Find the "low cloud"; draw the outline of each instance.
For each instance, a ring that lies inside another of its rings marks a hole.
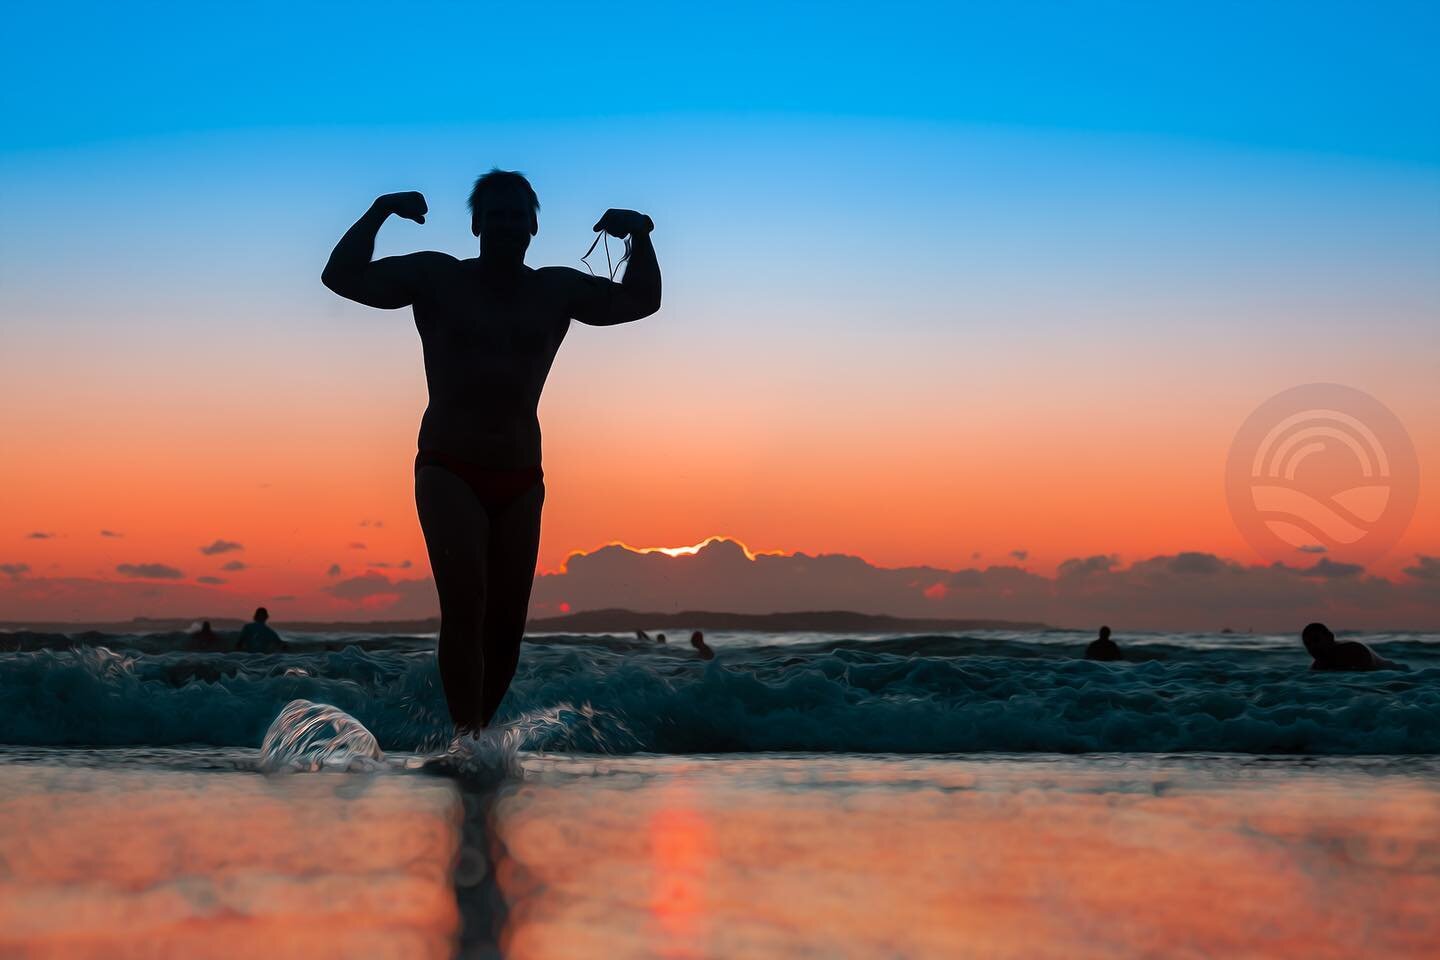
[[[1028,551],[1023,549],[1011,550],[1009,555],[1014,559],[1018,561],[1025,561],[1028,557]]]
[[[328,569],[325,576],[333,578],[340,576],[343,572],[342,568],[338,563],[333,563]]]
[[[1297,548],[1301,553],[1322,554],[1327,552],[1327,548],[1321,544],[1304,544]]]
[[[26,539],[41,540],[53,539],[58,535],[53,532],[34,531],[26,534]]]
[[[1422,581],[1440,581],[1440,557],[1434,557],[1423,555],[1417,555],[1417,563],[1413,566],[1404,568],[1403,572],[1410,577]]]
[[[115,568],[118,573],[128,577],[150,579],[176,580],[185,578],[183,572],[176,568],[160,563],[143,563],[137,564],[121,563]]]
[[[218,585],[226,583],[226,580],[215,576],[203,575],[205,576],[198,576],[195,580],[199,583],[211,585]]]
[[[438,615],[438,603],[433,579],[428,577],[412,579],[393,579],[376,571],[368,571],[361,575],[348,578],[322,588],[324,593],[353,607],[402,619],[432,617]]]
[[[531,616],[557,615],[567,603],[572,611],[618,607],[660,612],[707,610],[756,613],[838,609],[903,616],[1038,621],[1065,627],[1086,627],[1108,622],[1117,629],[1218,630],[1223,627],[1289,632],[1315,619],[1348,629],[1440,629],[1440,595],[1432,586],[1440,577],[1440,558],[1424,558],[1413,567],[1412,580],[1401,583],[1366,574],[1362,568],[1323,558],[1310,567],[1250,566],[1205,552],[1180,552],[1124,563],[1112,554],[1067,559],[1048,577],[1009,564],[955,570],[927,567],[881,568],[849,555],[751,554],[734,541],[714,540],[689,557],[640,552],[616,545],[570,556],[563,571],[536,577]]]
[[[354,550],[361,550],[366,549],[366,544],[363,542],[353,541],[348,544],[348,548]]]
[[[0,563],[0,574],[4,574],[12,579],[18,580],[32,569],[25,563]]]
[[[122,538],[125,534],[118,532],[105,529],[99,530],[99,536],[107,538]]]
[[[243,544],[237,542],[217,539],[210,544],[198,548],[201,553],[208,556],[243,550]]]
[[[1357,577],[1365,571],[1362,565],[1338,562],[1322,557],[1318,562],[1303,571],[1307,576],[1325,578],[1344,578]]]
[[[383,520],[361,520],[358,525],[361,527],[383,528],[384,524]]]
[[[245,562],[238,560],[233,560],[224,564],[220,569],[231,572],[237,572],[245,570],[248,566]]]

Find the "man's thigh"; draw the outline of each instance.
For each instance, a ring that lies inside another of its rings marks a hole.
[[[495,614],[508,620],[518,619],[522,625],[526,615],[537,559],[545,488],[540,482],[492,518],[489,531],[486,577],[487,592]]]
[[[474,493],[462,479],[442,467],[427,465],[416,470],[416,505],[435,581],[443,604],[459,601],[473,595],[477,601],[483,601],[490,525],[485,510]]]

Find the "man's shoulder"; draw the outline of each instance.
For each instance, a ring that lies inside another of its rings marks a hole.
[[[534,268],[533,273],[537,280],[548,285],[571,287],[576,283],[584,280],[589,275],[579,270],[565,266],[545,266]]]
[[[448,253],[437,251],[419,251],[405,256],[413,263],[429,269],[453,269],[459,266],[463,261]]]

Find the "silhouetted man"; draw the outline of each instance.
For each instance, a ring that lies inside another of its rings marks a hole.
[[[424,252],[372,260],[375,235],[391,213],[423,224],[428,207],[421,193],[400,193],[381,196],[338,242],[321,277],[327,287],[346,298],[382,309],[412,306],[423,348],[429,403],[421,423],[415,468],[416,504],[439,596],[441,615],[438,661],[451,717],[461,735],[487,726],[497,709],[516,670],[537,556],[544,493],[538,403],[550,367],[572,319],[598,326],[636,321],[659,310],[662,280],[649,235],[654,226],[649,217],[631,210],[609,209],[593,229],[632,240],[629,264],[620,284],[564,267],[529,268],[523,261],[531,238],[538,232],[538,198],[520,173],[493,170],[477,180],[470,197],[472,233],[480,239],[478,257],[461,260],[444,253]]]
[[[252,622],[243,626],[237,644],[237,650],[249,652],[266,652],[282,649],[284,644],[278,634],[267,625],[268,611],[265,607],[257,607]]]
[[[1108,626],[1101,626],[1098,637],[1087,645],[1084,659],[1106,662],[1121,661],[1123,657],[1117,644],[1110,637],[1112,632]]]
[[[708,646],[704,640],[702,632],[697,630],[693,632],[690,641],[691,645],[696,649],[701,659],[706,660],[712,660],[715,656],[713,649]]]
[[[1302,633],[1302,642],[1313,658],[1311,670],[1346,671],[1366,671],[1380,669],[1407,669],[1401,665],[1380,656],[1363,643],[1356,641],[1337,642],[1332,632],[1322,623],[1307,624]]]

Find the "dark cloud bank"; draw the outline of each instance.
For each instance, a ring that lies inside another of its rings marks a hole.
[[[1091,628],[1105,622],[1118,629],[1296,632],[1309,620],[1324,620],[1339,628],[1440,630],[1440,558],[1420,556],[1396,582],[1370,575],[1361,568],[1322,557],[1301,557],[1304,563],[1249,566],[1207,553],[1184,552],[1125,563],[1110,555],[1072,558],[1047,577],[1010,564],[955,570],[924,566],[881,569],[854,555],[750,554],[733,541],[715,540],[691,556],[674,557],[613,546],[569,557],[565,571],[537,577],[530,610],[535,619],[578,611],[620,608],[659,613],[701,610],[755,614],[831,610],[917,618],[1039,621],[1062,627]],[[18,619],[83,620],[78,611],[103,611],[100,616],[172,615],[205,616],[258,602],[213,584],[181,582],[182,572],[162,564],[121,564],[116,571],[128,579],[38,578],[22,563],[10,563],[0,570],[0,610]],[[289,619],[382,620],[428,619],[438,614],[432,579],[428,577],[407,578],[394,568],[345,577],[337,564],[327,572],[331,582],[299,600]]]
[[[879,568],[854,555],[748,555],[738,543],[717,539],[692,556],[641,553],[618,545],[570,557],[564,572],[537,577],[530,611],[535,618],[559,614],[566,603],[571,611],[620,607],[657,612],[704,610],[744,613],[839,610],[909,617],[1038,620],[1058,626],[1086,627],[1105,622],[1122,629],[1291,631],[1316,618],[1352,629],[1440,629],[1440,559],[1422,556],[1401,583],[1367,575],[1360,567],[1323,558],[1308,565],[1248,566],[1207,553],[1189,552],[1158,556],[1126,565],[1105,554],[1066,560],[1051,578],[1010,565],[956,570],[931,567]],[[330,596],[386,616],[424,618],[437,614],[431,578],[393,579],[373,570],[323,588]]]

